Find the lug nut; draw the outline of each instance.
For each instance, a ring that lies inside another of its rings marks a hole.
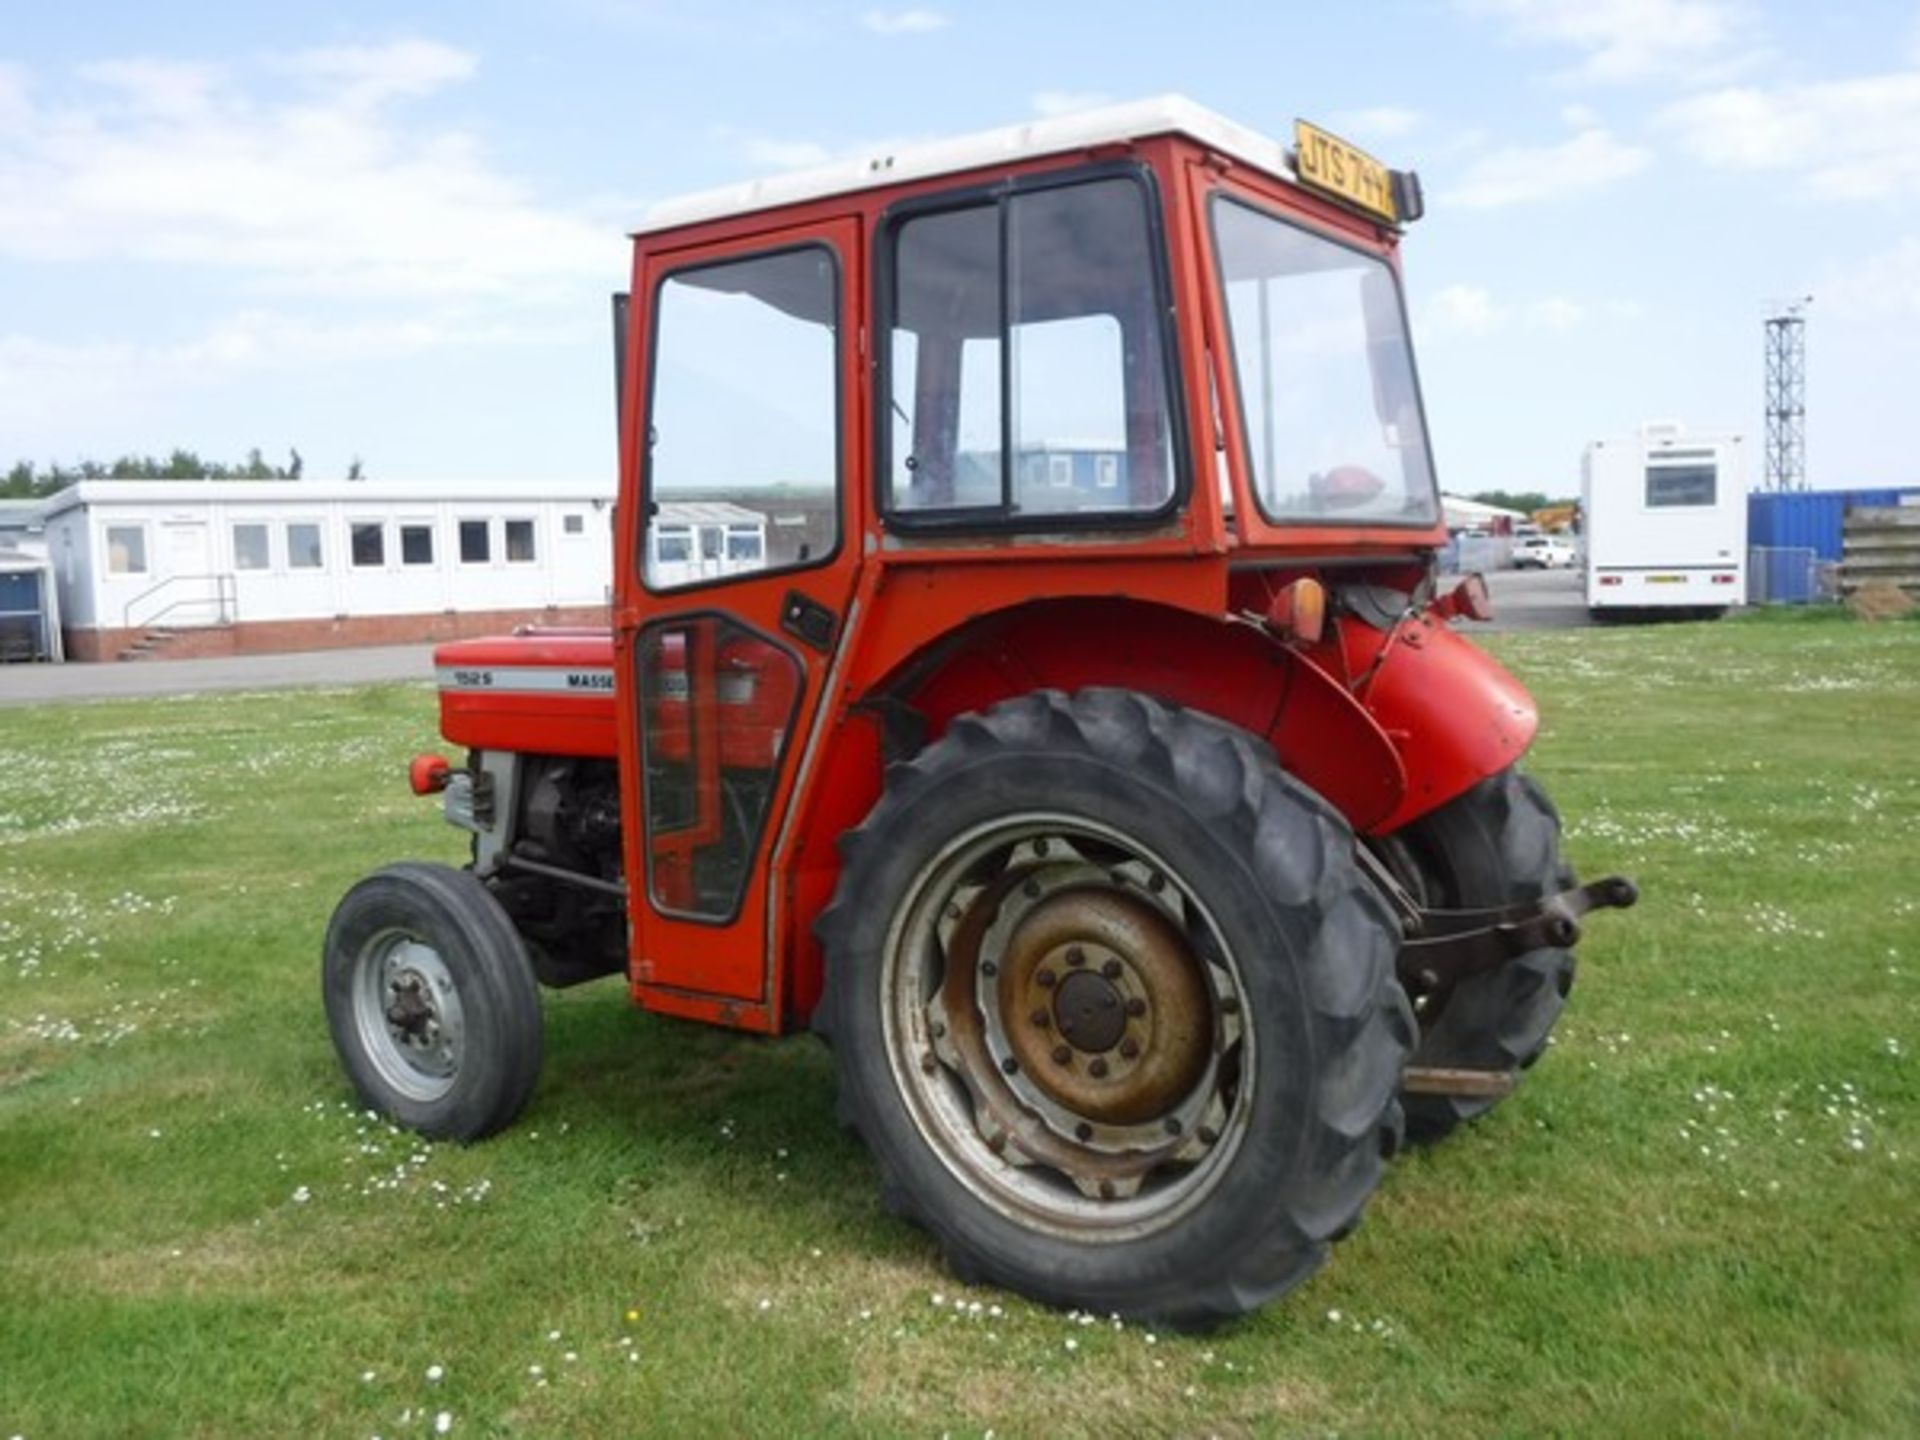
[[[1085,953],[1082,947],[1078,945],[1074,945],[1068,948],[1067,957],[1067,963],[1071,966],[1078,967],[1084,965],[1086,961]]]
[[[924,1073],[931,1075],[938,1069],[937,1057],[929,1051],[922,1054],[920,1065]]]
[[[950,903],[946,909],[946,917],[950,919],[956,920],[960,918],[963,912],[958,903]]]
[[[1041,888],[1037,880],[1029,879],[1023,884],[1022,891],[1029,898],[1037,898],[1041,892]]]
[[[1168,1117],[1164,1122],[1164,1128],[1169,1135],[1174,1136],[1180,1135],[1183,1129],[1182,1122],[1176,1117]]]
[[[1083,1142],[1090,1140],[1093,1134],[1093,1127],[1089,1123],[1082,1121],[1076,1125],[1075,1132],[1077,1138]]]
[[[1214,1144],[1218,1139],[1218,1132],[1212,1126],[1200,1126],[1196,1133],[1201,1142],[1208,1145]]]
[[[1049,1024],[1048,1012],[1043,1008],[1035,1008],[1030,1014],[1030,1023],[1039,1028],[1046,1029]]]
[[[1051,1053],[1051,1057],[1057,1064],[1066,1065],[1071,1062],[1072,1054],[1071,1049],[1064,1044],[1054,1047]]]
[[[1017,1073],[1019,1069],[1019,1063],[1014,1057],[1008,1056],[1001,1063],[1001,1067],[1004,1073],[1011,1075]]]
[[[947,1032],[945,1022],[935,1021],[931,1026],[931,1033],[936,1039],[943,1038]]]
[[[1230,995],[1222,998],[1220,1005],[1222,1013],[1229,1015],[1238,1014],[1241,1008],[1241,1003],[1237,996]]]
[[[1166,880],[1164,875],[1157,871],[1152,871],[1148,877],[1147,884],[1150,891],[1157,894],[1163,891],[1166,885]]]
[[[1127,1014],[1131,1017],[1136,1018],[1142,1017],[1146,1014],[1147,1006],[1144,999],[1136,997],[1128,1000],[1126,1007]]]
[[[990,977],[997,974],[997,963],[991,960],[981,962],[981,972],[985,975]]]
[[[1102,975],[1109,980],[1116,980],[1120,978],[1122,973],[1122,967],[1118,959],[1109,959],[1102,967]]]
[[[1123,1039],[1118,1050],[1123,1057],[1130,1060],[1138,1056],[1140,1049],[1138,1042],[1133,1037],[1129,1036]]]
[[[1048,839],[1042,837],[1035,840],[1033,848],[1037,856],[1044,857],[1049,853],[1050,843]]]
[[[1096,1078],[1105,1078],[1109,1070],[1108,1062],[1103,1058],[1096,1057],[1089,1065],[1089,1071]]]
[[[1102,1180],[1098,1186],[1100,1197],[1104,1200],[1112,1200],[1116,1194],[1114,1184],[1108,1180]]]
[[[1036,982],[1043,988],[1052,988],[1057,982],[1057,976],[1049,969],[1040,969],[1035,976]]]
[[[998,1154],[1005,1150],[1007,1138],[1004,1132],[997,1131],[987,1137],[987,1145],[992,1152]]]

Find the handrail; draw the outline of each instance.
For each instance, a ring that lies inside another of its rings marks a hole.
[[[168,576],[129,600],[123,608],[123,626],[129,629],[136,628],[133,613],[136,607],[173,585],[184,582],[211,582],[212,593],[179,598],[161,607],[138,623],[143,626],[151,625],[164,616],[188,606],[209,605],[216,607],[216,623],[223,625],[236,623],[238,619],[237,580],[231,572]]]

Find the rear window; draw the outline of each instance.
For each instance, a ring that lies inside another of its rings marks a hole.
[[[1157,289],[1154,221],[1146,186],[1132,174],[1091,178],[910,211],[892,224],[888,295],[885,507],[893,524],[1048,522],[1061,518],[1161,514],[1176,494],[1174,416]]]
[[[1711,507],[1717,502],[1717,472],[1712,464],[1652,465],[1646,470],[1646,505],[1655,508],[1678,507]]]

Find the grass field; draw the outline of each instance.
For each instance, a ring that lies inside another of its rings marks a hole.
[[[473,1148],[421,1144],[353,1111],[318,1004],[318,944],[333,901],[362,872],[394,857],[457,858],[459,839],[400,780],[404,759],[435,738],[431,692],[415,685],[0,711],[0,1435],[412,1435],[522,1434],[1077,1434],[1920,1433],[1920,627],[1834,621],[1511,635],[1493,643],[1540,697],[1548,722],[1532,763],[1568,816],[1568,850],[1584,874],[1631,871],[1646,892],[1638,911],[1596,917],[1558,1043],[1511,1103],[1443,1147],[1396,1163],[1358,1232],[1324,1273],[1288,1300],[1221,1334],[1191,1339],[1044,1311],[1008,1295],[956,1287],[922,1237],[883,1215],[869,1161],[833,1125],[828,1057],[812,1041],[758,1042],[638,1014],[611,981],[548,998],[548,1070],[527,1117],[507,1135]]]

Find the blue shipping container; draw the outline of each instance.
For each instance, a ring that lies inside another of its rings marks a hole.
[[[1812,550],[1821,560],[1837,562],[1841,557],[1843,516],[1849,506],[1895,506],[1906,496],[1920,497],[1920,487],[1834,491],[1754,492],[1748,496],[1748,546],[1756,548],[1802,548]]]

